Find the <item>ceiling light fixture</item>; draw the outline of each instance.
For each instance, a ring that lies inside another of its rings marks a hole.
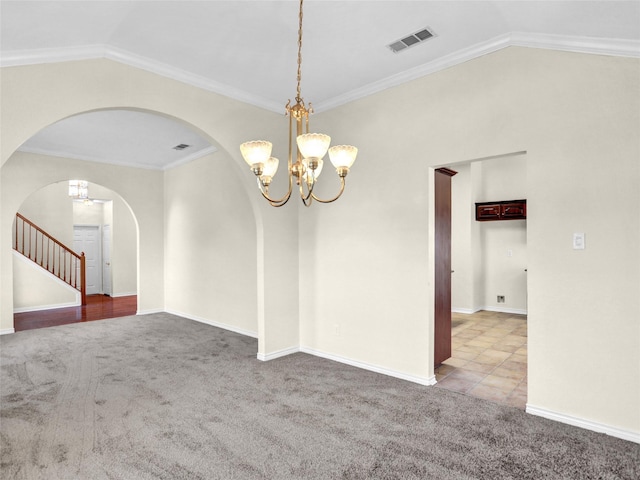
[[[278,168],[279,160],[271,155],[272,143],[264,140],[246,142],[240,145],[242,156],[257,178],[258,186],[263,197],[274,207],[280,207],[287,203],[293,191],[293,176],[299,189],[301,199],[305,206],[310,206],[314,200],[323,203],[330,203],[338,199],[345,190],[345,178],[357,155],[357,148],[349,145],[340,145],[329,148],[330,136],[319,133],[309,133],[309,115],[314,112],[310,102],[307,108],[301,95],[301,81],[303,0],[300,0],[299,13],[297,72],[297,80],[296,105],[290,106],[290,99],[285,106],[286,114],[289,118],[288,191],[281,199],[273,199],[269,194],[269,186]],[[326,200],[319,198],[312,192],[323,167],[323,158],[327,151],[339,177],[341,185],[338,194],[333,198]],[[292,161],[294,144],[292,137],[293,119],[296,123],[296,163]]]
[[[88,199],[88,181],[80,180],[69,180],[68,185],[68,196],[78,199]]]

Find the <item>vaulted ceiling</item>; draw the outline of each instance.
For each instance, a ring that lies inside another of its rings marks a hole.
[[[302,96],[313,103],[316,111],[326,110],[349,101],[511,45],[640,57],[640,1],[365,1],[306,0],[304,4],[302,68]],[[152,71],[280,113],[287,100],[295,97],[298,23],[298,1],[18,1],[0,1],[1,66],[7,66],[89,58],[109,58]],[[88,151],[68,140],[68,145],[56,145],[57,149],[84,157],[103,155],[126,164],[129,160],[121,153],[105,151],[113,142],[100,145],[101,153]],[[427,27],[434,36],[396,54],[387,46]],[[92,122],[104,121],[103,131],[133,120],[129,114],[119,118],[91,118]],[[82,121],[58,126],[57,138],[73,138]],[[32,139],[25,148],[51,150],[44,137]],[[172,155],[148,167],[163,168],[181,162]],[[159,138],[166,137],[168,132],[157,126]],[[196,153],[185,149],[183,158]]]

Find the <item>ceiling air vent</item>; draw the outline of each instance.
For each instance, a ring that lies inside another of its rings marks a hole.
[[[184,144],[181,144],[174,146],[173,149],[179,151],[183,150],[190,147],[190,145]]]
[[[412,46],[416,45],[434,36],[433,32],[432,32],[427,28],[423,28],[423,29],[408,36],[390,44],[388,47],[395,53],[397,53]]]

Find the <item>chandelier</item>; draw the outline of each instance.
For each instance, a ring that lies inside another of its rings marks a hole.
[[[88,199],[88,181],[82,180],[69,180],[68,185],[68,196],[77,199]]]
[[[309,115],[314,112],[310,102],[307,108],[301,95],[301,81],[303,0],[300,0],[299,16],[296,103],[292,107],[290,99],[285,106],[285,115],[289,116],[288,186],[288,190],[282,198],[275,199],[270,196],[269,187],[279,165],[279,160],[271,155],[272,143],[264,140],[250,141],[240,145],[241,154],[257,178],[258,187],[263,197],[274,207],[280,207],[287,203],[293,191],[294,177],[303,204],[308,207],[315,200],[322,203],[330,203],[338,199],[345,190],[345,178],[357,155],[357,148],[349,145],[339,145],[329,148],[331,137],[321,133],[309,133]],[[340,189],[335,197],[328,199],[318,198],[313,191],[324,164],[323,158],[327,152],[340,180]],[[296,126],[296,161],[293,163],[293,125],[294,119]]]

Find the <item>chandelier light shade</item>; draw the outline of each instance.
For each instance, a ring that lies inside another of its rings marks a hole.
[[[325,155],[329,147],[331,139],[328,135],[316,133],[308,133],[297,136],[297,144],[300,152],[305,159],[311,158],[320,159]]]
[[[350,168],[355,161],[357,154],[358,150],[356,147],[348,145],[339,145],[330,148],[328,152],[330,160],[336,169],[345,168]]]
[[[288,191],[279,199],[270,196],[269,187],[278,169],[279,160],[271,156],[272,142],[262,140],[246,142],[240,145],[240,151],[245,161],[256,176],[259,190],[264,198],[274,207],[280,207],[287,203],[292,194],[294,181],[298,188],[303,204],[308,207],[315,200],[322,203],[329,203],[338,199],[344,191],[346,177],[356,158],[358,149],[349,145],[340,145],[329,148],[331,140],[330,136],[320,133],[309,133],[309,115],[314,112],[311,103],[307,109],[301,94],[301,81],[303,0],[299,2],[298,59],[296,102],[292,107],[290,99],[284,108],[289,119],[289,146],[287,166],[288,174]],[[340,189],[335,197],[328,199],[318,198],[314,193],[314,188],[325,163],[323,159],[327,152],[340,180]],[[295,122],[295,143],[293,140],[294,120]]]
[[[279,160],[274,157],[269,157],[265,163],[263,169],[262,173],[260,177],[261,182],[265,185],[269,185],[273,177],[276,173],[279,165]]]

